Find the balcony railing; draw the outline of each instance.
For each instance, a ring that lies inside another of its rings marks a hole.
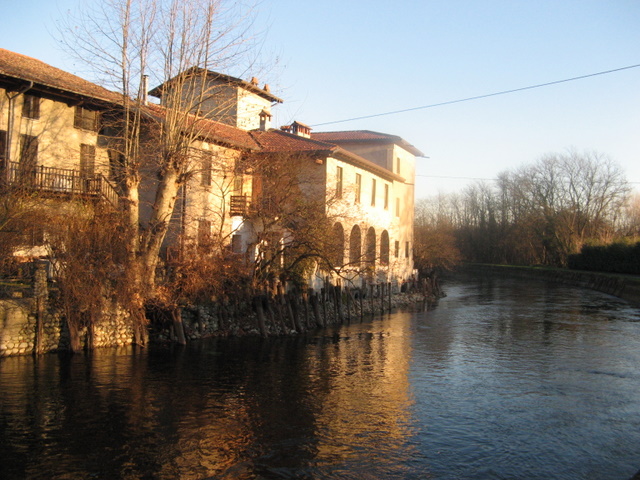
[[[77,170],[48,167],[37,165],[25,165],[15,162],[8,162],[8,168],[4,178],[8,184],[31,190],[62,194],[93,197],[109,203],[115,208],[119,208],[119,195],[117,191],[107,178],[100,174],[84,175]]]
[[[230,205],[229,207],[231,216],[241,216],[245,217],[249,214],[250,198],[244,195],[232,195],[230,199]]]

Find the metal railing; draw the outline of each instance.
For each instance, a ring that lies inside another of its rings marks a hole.
[[[109,180],[101,174],[85,175],[78,170],[23,164],[16,162],[8,162],[7,171],[4,178],[9,185],[21,187],[26,189],[54,193],[94,197],[107,202],[115,208],[119,208],[120,202],[120,197],[117,190]]]

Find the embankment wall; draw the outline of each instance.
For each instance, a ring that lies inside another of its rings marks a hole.
[[[539,267],[527,267],[504,265],[470,264],[464,267],[465,271],[483,274],[492,274],[507,275],[525,278],[539,278],[598,291],[619,297],[632,303],[640,305],[640,277],[627,275],[608,274],[604,273]]]

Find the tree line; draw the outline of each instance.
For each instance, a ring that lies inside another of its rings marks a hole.
[[[436,196],[418,201],[416,211],[416,260],[420,268],[448,268],[463,260],[471,262],[566,267],[572,265],[588,269],[592,256],[578,260],[581,250],[618,243],[634,245],[640,238],[640,197],[633,192],[622,169],[607,156],[597,152],[569,151],[565,153],[550,153],[530,164],[500,173],[494,182],[479,181],[469,186],[460,193]]]

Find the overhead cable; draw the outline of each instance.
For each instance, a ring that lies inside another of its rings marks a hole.
[[[640,63],[610,70],[598,72],[580,76],[559,80],[513,89],[481,95],[448,101],[427,105],[380,113],[321,123],[312,126],[315,127],[353,121],[414,111],[470,101],[496,96],[534,89],[574,81],[602,75],[609,74],[622,71],[640,67]]]

